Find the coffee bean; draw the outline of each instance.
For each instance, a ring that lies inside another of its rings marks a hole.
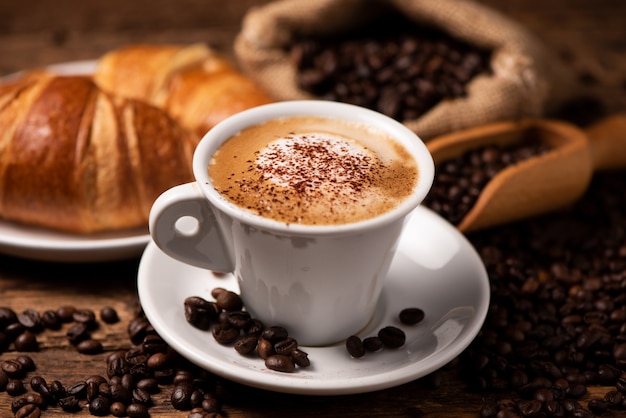
[[[129,418],[146,418],[150,417],[150,414],[148,408],[144,405],[136,403],[131,403],[133,404],[128,405],[126,409],[126,413]]]
[[[151,326],[148,320],[144,316],[140,316],[131,320],[128,327],[128,333],[132,343],[137,344],[141,343],[150,330]]]
[[[541,412],[543,405],[541,401],[535,400],[522,400],[517,404],[517,408],[518,408],[521,415],[525,417],[535,416]]]
[[[31,356],[25,355],[19,355],[14,359],[22,365],[24,371],[26,372],[30,372],[36,370],[36,365],[34,361]]]
[[[126,417],[127,415],[127,408],[125,404],[121,402],[117,401],[115,401],[111,404],[110,409],[110,413],[115,417]]]
[[[609,407],[621,407],[622,404],[624,400],[624,397],[622,393],[618,391],[614,390],[608,392],[604,395],[604,399],[607,403]]]
[[[8,307],[0,307],[0,330],[4,329],[5,328],[9,325],[14,323],[18,321],[16,312],[12,309]]]
[[[237,293],[230,291],[223,291],[219,292],[216,298],[216,303],[219,309],[222,309],[228,311],[234,311],[241,310],[243,306],[243,303],[240,297]]]
[[[43,328],[43,324],[40,317],[39,312],[33,309],[27,309],[17,316],[18,322],[24,326],[27,329],[34,332],[40,332]]]
[[[41,320],[43,325],[48,329],[55,330],[59,330],[61,327],[61,321],[56,311],[50,310],[45,310],[41,316]]]
[[[363,346],[365,350],[371,352],[375,352],[381,350],[383,347],[383,343],[378,336],[372,336],[370,337],[366,337],[363,341]]]
[[[78,399],[84,399],[86,396],[87,387],[87,383],[85,381],[81,381],[73,384],[68,387],[67,387],[66,391],[69,396],[70,397],[74,397]]]
[[[85,339],[76,345],[77,351],[82,354],[98,354],[103,351],[103,347],[102,343],[96,340],[92,339]]]
[[[248,326],[245,330],[245,333],[250,336],[260,337],[265,328],[265,326],[260,320],[253,318],[252,318]]]
[[[107,398],[102,396],[97,396],[89,402],[89,411],[92,415],[97,416],[107,416],[110,412],[111,401]]]
[[[29,392],[24,395],[24,398],[27,403],[36,405],[39,409],[44,409],[48,406],[46,401],[40,393],[34,392]]]
[[[249,354],[255,350],[257,346],[258,338],[254,336],[244,336],[236,341],[234,345],[235,350],[239,353],[243,355]]]
[[[277,354],[273,354],[265,359],[265,364],[268,369],[277,371],[281,372],[290,373],[295,370],[295,365],[291,357],[283,355]]]
[[[10,378],[6,385],[5,389],[7,393],[11,396],[18,396],[24,393],[25,392],[25,388],[22,381],[18,379]]]
[[[191,409],[191,396],[194,390],[193,385],[188,382],[184,382],[175,386],[172,392],[171,397],[171,403],[174,408],[178,410],[187,410]]]
[[[79,400],[80,399],[75,396],[67,396],[67,397],[59,399],[58,403],[62,410],[68,412],[76,412],[82,410]]]
[[[365,354],[365,349],[362,342],[361,338],[355,335],[353,335],[346,339],[346,348],[348,352],[352,357],[357,358],[363,357]]]
[[[26,397],[22,396],[13,400],[11,403],[11,410],[14,414],[21,408],[29,403]]]
[[[107,374],[109,378],[116,376],[122,376],[130,372],[131,366],[127,360],[123,357],[115,357],[110,360],[107,364]]]
[[[588,407],[590,411],[596,414],[604,414],[608,409],[608,404],[604,399],[596,398],[592,398],[588,403]]]
[[[108,397],[106,398],[111,398],[110,386],[108,382],[107,384],[106,382],[99,385],[98,386],[98,394],[101,396]]]
[[[26,331],[26,328],[19,322],[15,322],[6,326],[4,330],[4,334],[7,336],[10,341],[14,341],[17,337]]]
[[[158,383],[155,378],[145,378],[140,380],[139,380],[136,385],[138,388],[142,389],[151,394],[155,394],[159,392],[159,388]]]
[[[107,324],[113,324],[119,322],[119,317],[117,312],[113,307],[108,306],[104,307],[100,310],[100,316],[101,320]]]
[[[396,327],[392,326],[387,326],[378,331],[378,337],[381,341],[385,347],[392,348],[398,348],[405,344],[406,338],[405,333],[400,329]]]
[[[148,358],[146,364],[149,369],[157,370],[161,370],[165,369],[169,367],[171,362],[172,356],[168,353],[157,352]]]
[[[188,383],[192,383],[195,378],[195,373],[189,370],[178,370],[175,374],[173,381],[174,384],[177,384],[185,382]]]
[[[76,345],[82,341],[90,338],[90,333],[87,324],[80,322],[75,322],[66,332],[66,336],[68,340],[71,344]]]
[[[72,319],[76,322],[88,324],[94,324],[96,321],[96,315],[94,311],[90,309],[79,309],[74,311],[72,315]]]
[[[146,391],[140,388],[135,388],[132,392],[132,399],[133,403],[140,404],[146,406],[150,406],[152,402],[152,400],[150,394]]]
[[[269,340],[262,338],[258,340],[257,347],[257,354],[258,352],[260,358],[265,359],[274,354],[275,354],[274,347],[272,343]]]
[[[15,418],[39,418],[41,415],[41,411],[39,407],[33,404],[26,404],[16,412],[15,413]]]
[[[56,313],[60,321],[64,323],[68,323],[73,321],[73,315],[75,311],[76,313],[76,308],[73,306],[66,305],[68,306],[64,306],[57,308]]]
[[[25,373],[24,367],[21,363],[16,360],[12,359],[8,359],[1,362],[0,364],[0,368],[8,377],[13,378],[22,378]]]
[[[33,391],[38,392],[40,387],[43,386],[47,385],[46,379],[41,376],[33,376],[30,380],[30,386]]]
[[[240,333],[239,329],[233,327],[229,325],[221,324],[216,324],[212,329],[212,334],[215,340],[220,344],[229,344],[235,341],[239,337]]]
[[[425,314],[423,310],[419,308],[404,308],[399,314],[399,320],[404,324],[409,325],[413,325],[417,324],[423,320],[425,316]]]
[[[251,322],[251,317],[249,313],[245,311],[240,310],[236,311],[229,311],[227,314],[227,320],[230,325],[237,329],[242,330],[247,329]]]
[[[36,336],[32,331],[26,330],[15,339],[14,344],[17,351],[24,352],[34,352],[39,350],[39,344]]]
[[[211,296],[216,299],[222,293],[227,292],[227,290],[223,288],[219,287],[216,287],[211,290]]]
[[[113,402],[120,402],[126,405],[131,403],[132,399],[132,392],[131,388],[124,387],[122,384],[118,383],[117,384],[113,383],[114,384],[110,384],[110,397]]]
[[[296,365],[300,367],[307,367],[311,364],[307,353],[299,349],[294,349],[296,350],[291,351],[290,356]]]
[[[202,391],[196,389],[192,392],[191,396],[191,400],[190,398],[192,408],[199,407],[201,407],[203,399],[204,399]]]
[[[278,326],[270,326],[263,331],[261,335],[262,338],[271,342],[274,343],[280,340],[285,340],[288,336],[288,331],[284,327]]]
[[[143,351],[148,354],[153,354],[158,352],[163,353],[168,352],[168,345],[160,336],[153,334],[146,336],[143,341],[142,344]]]
[[[135,383],[135,377],[133,374],[129,373],[123,375],[119,383],[121,386],[127,389],[131,389],[136,386]]]
[[[290,355],[294,350],[298,348],[298,344],[296,340],[289,337],[282,340],[280,340],[274,343],[274,350],[277,354]]]
[[[146,362],[150,355],[150,353],[145,352],[145,349],[142,344],[140,347],[139,345],[130,348],[126,351],[119,354],[131,365],[135,365]],[[143,340],[144,342],[150,335],[146,335]]]
[[[202,409],[207,412],[211,412],[216,413],[220,412],[222,407],[222,403],[216,395],[212,393],[205,393],[201,405]]]
[[[184,306],[185,317],[188,323],[197,328],[203,330],[208,330],[210,327],[217,319],[219,309],[215,303],[206,300],[200,297],[192,296],[185,299]]]

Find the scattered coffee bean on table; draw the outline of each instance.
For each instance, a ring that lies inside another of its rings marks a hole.
[[[466,85],[478,74],[490,72],[490,52],[482,50],[452,38],[440,30],[423,28],[402,16],[393,15],[344,36],[336,35],[329,39],[308,37],[291,45],[291,54],[296,70],[297,83],[301,89],[324,99],[350,103],[376,110],[400,121],[416,119],[441,101],[466,95]]]
[[[43,411],[57,407],[68,413],[75,413],[85,409],[93,416],[126,416],[132,418],[146,418],[150,416],[150,409],[154,404],[152,395],[169,388],[175,392],[176,387],[186,381],[190,386],[191,403],[177,409],[191,411],[194,407],[196,415],[203,411],[209,416],[218,418],[223,416],[221,409],[222,404],[216,394],[219,390],[224,393],[224,385],[215,376],[182,358],[169,347],[156,333],[142,312],[138,311],[127,327],[131,348],[110,353],[103,364],[103,375],[92,375],[79,382],[61,382],[55,379],[48,382],[42,375],[28,375],[38,369],[34,361],[28,354],[20,354],[13,358],[6,358],[0,362],[0,391],[14,398],[10,409],[15,417],[32,418],[40,416]],[[101,342],[89,338],[90,331],[100,327],[94,312],[65,306],[54,311],[44,312],[55,312],[61,324],[68,324],[66,332],[80,328],[76,335],[88,336],[69,342],[84,354],[92,354],[103,351]],[[17,350],[20,346],[13,343],[22,335],[38,328],[32,326],[24,327],[13,310],[7,307],[0,307],[0,331],[4,333],[10,328],[10,343]],[[22,322],[35,324],[34,315],[36,311],[28,310],[28,318],[22,316]],[[57,322],[41,321],[53,324],[54,328],[62,331]],[[110,311],[104,317],[120,319]],[[44,327],[37,332],[46,332]]]

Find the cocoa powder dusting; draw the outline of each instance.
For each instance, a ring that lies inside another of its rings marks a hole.
[[[244,136],[231,144],[225,143],[215,159],[220,161],[210,166],[210,172],[216,189],[232,202],[257,214],[283,222],[316,225],[350,223],[377,216],[393,208],[403,199],[410,194],[417,180],[417,167],[407,163],[407,155],[398,154],[396,142],[387,147],[396,158],[384,160],[366,144],[351,138],[342,131],[336,134],[325,129],[304,131],[292,129],[275,132],[244,132]],[[225,181],[219,181],[220,166],[237,167],[224,172]],[[264,134],[264,139],[259,138],[259,134]]]

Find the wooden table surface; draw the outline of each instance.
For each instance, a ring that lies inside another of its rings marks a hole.
[[[141,42],[207,42],[230,57],[233,37],[238,30],[241,18],[249,7],[264,2],[251,0],[222,1],[112,0],[79,1],[9,0],[0,2],[0,75],[48,64],[93,59],[111,49],[127,44]],[[38,367],[37,373],[52,381],[75,382],[92,374],[106,374],[104,359],[109,352],[130,347],[126,326],[137,311],[136,280],[139,258],[113,262],[79,264],[43,262],[0,255],[0,306],[7,306],[19,312],[31,307],[40,311],[67,305],[98,310],[105,306],[114,306],[121,317],[120,323],[101,326],[93,335],[104,343],[105,354],[79,355],[64,338],[65,328],[59,331],[47,331],[39,336],[40,350],[31,354]],[[483,0],[489,5],[516,19],[533,31],[579,73],[581,94],[593,94],[609,112],[625,110],[626,104],[626,3],[618,0],[511,0],[507,1]],[[347,416],[414,417],[477,417],[485,395],[467,392],[465,384],[454,367],[446,367],[436,377],[445,384],[435,385],[431,376],[396,387],[372,393],[344,396],[305,396],[287,395],[246,388],[235,384],[224,410],[229,417]],[[182,417],[188,415],[171,407],[168,390],[163,390],[155,399],[152,416]],[[0,416],[9,416],[12,398],[2,391],[0,395]],[[45,410],[44,416],[65,416],[59,407]],[[12,349],[0,354],[0,361],[14,357],[18,354]],[[606,387],[592,387],[589,396],[605,393]],[[89,416],[84,408],[77,416]]]

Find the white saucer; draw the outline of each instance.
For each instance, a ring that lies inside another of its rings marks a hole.
[[[317,395],[335,395],[367,392],[399,385],[426,375],[445,365],[461,353],[479,332],[487,313],[489,302],[489,285],[487,273],[479,257],[471,245],[456,228],[428,209],[420,207],[413,214],[404,232],[381,297],[379,308],[369,325],[359,334],[363,337],[374,335],[385,325],[400,326],[407,334],[406,344],[399,349],[368,353],[360,359],[350,358],[343,344],[324,347],[302,347],[309,355],[311,366],[289,374],[267,370],[260,358],[239,355],[232,346],[222,346],[215,342],[210,332],[195,329],[185,321],[182,301],[189,296],[201,296],[211,300],[210,289],[220,286],[238,292],[237,280],[231,275],[217,277],[208,271],[186,265],[167,256],[151,241],[144,253],[138,270],[138,291],[143,310],[156,331],[179,353],[194,363],[218,375],[248,385],[278,392]],[[425,320],[414,326],[400,325],[397,318],[400,310],[407,307],[419,307],[425,311]]]
[[[0,220],[0,252],[14,256],[45,261],[68,262],[95,262],[108,261],[139,257],[150,240],[147,227],[137,228],[128,230],[90,234],[86,235],[66,233],[44,228],[33,227],[4,220]],[[45,68],[49,71],[62,75],[87,75],[92,74],[96,66],[96,60],[86,60],[50,65]],[[17,77],[22,73],[17,73],[0,78],[0,82],[10,80]]]

